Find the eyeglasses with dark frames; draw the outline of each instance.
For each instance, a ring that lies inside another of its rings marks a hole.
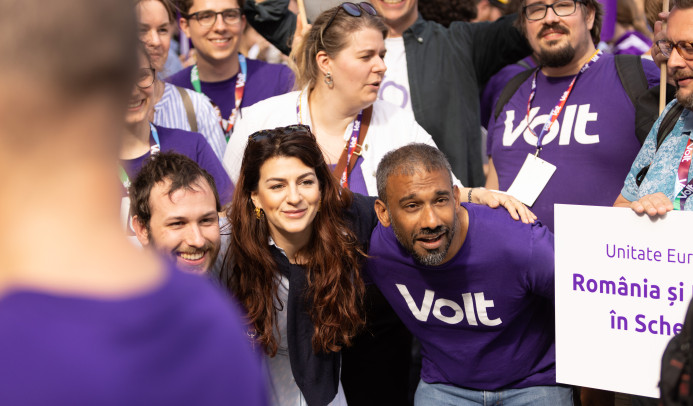
[[[688,61],[693,61],[693,42],[689,41],[681,41],[674,43],[668,40],[657,40],[656,43],[662,53],[666,58],[670,57],[674,49],[676,49],[679,55],[684,59]]]
[[[280,135],[298,134],[302,134],[310,137],[315,140],[315,137],[311,131],[309,126],[301,124],[297,124],[277,128],[258,131],[254,133],[249,136],[249,141],[258,142],[262,141],[269,138],[270,139]]]
[[[241,20],[242,10],[239,8],[231,8],[218,12],[211,10],[203,10],[187,15],[187,19],[195,19],[202,27],[208,27],[215,24],[218,15],[221,15],[224,23],[228,25],[236,24]]]
[[[536,3],[522,7],[523,15],[530,21],[537,21],[546,17],[547,11],[550,7],[552,9],[556,16],[563,17],[572,15],[576,10],[576,4],[579,3],[585,4],[583,0],[561,0],[549,5],[540,3]]]
[[[142,68],[138,70],[137,77],[136,86],[141,89],[146,89],[150,87],[154,83],[155,79],[155,69],[150,67],[151,68]]]
[[[340,10],[344,10],[347,14],[353,17],[359,17],[364,14],[361,11],[372,16],[376,16],[377,12],[373,6],[369,3],[365,2],[361,2],[357,4],[350,2],[343,2],[337,9],[328,21],[324,27],[321,32],[321,38],[334,21],[336,17]]]

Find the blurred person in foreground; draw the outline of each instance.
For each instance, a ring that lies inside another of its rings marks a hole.
[[[67,0],[59,2],[6,0],[0,3],[0,73],[0,169],[4,175],[0,190],[1,251],[3,259],[0,275],[0,395],[3,405],[176,405],[265,404],[260,371],[232,305],[202,278],[182,273],[150,253],[131,246],[118,223],[118,151],[125,110],[135,78],[137,64],[135,22],[131,4],[117,0]]]

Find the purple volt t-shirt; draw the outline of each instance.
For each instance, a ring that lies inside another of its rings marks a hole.
[[[241,103],[241,107],[247,107],[268,98],[286,93],[293,89],[294,81],[293,73],[288,67],[278,64],[271,64],[257,60],[247,59],[247,75],[244,93]],[[219,82],[207,82],[201,81],[201,91],[218,106],[223,117],[228,118],[235,105],[235,90],[237,74],[229,79]],[[191,66],[167,78],[168,82],[181,87],[194,89],[190,80]]]
[[[234,187],[229,177],[215,153],[201,134],[178,129],[172,129],[156,126],[161,145],[161,151],[165,152],[172,151],[186,156],[193,160],[210,174],[214,179],[216,186],[222,205],[230,202],[233,194]],[[123,167],[130,178],[133,179],[142,167],[146,159],[151,155],[149,151],[140,157],[129,160],[120,160]]]
[[[10,291],[0,299],[0,404],[25,406],[54,405],[148,406],[155,405],[266,405],[264,382],[259,359],[253,352],[235,306],[205,278],[183,273],[170,266],[161,285],[148,292],[121,299],[99,299],[25,290]]]
[[[490,78],[483,90],[480,99],[480,103],[481,125],[488,129],[488,125],[491,115],[494,113],[495,105],[500,94],[510,80],[521,72],[536,67],[536,64],[530,55],[520,61],[524,64],[517,63],[508,65],[503,68]]]
[[[618,196],[631,165],[640,148],[635,132],[635,110],[626,92],[623,88],[616,69],[613,54],[603,54],[600,59],[579,77],[562,111],[543,140],[543,148],[539,157],[558,167],[531,209],[548,228],[553,230],[553,209],[555,203],[604,206],[611,206]],[[527,128],[525,120],[532,79],[531,75],[519,88],[496,120],[492,116],[489,124],[487,151],[492,158],[498,177],[500,190],[507,190],[515,179],[527,156],[536,152],[537,138]],[[539,133],[573,77],[546,77],[540,72],[537,79],[537,92],[530,109],[530,122],[535,134]],[[651,60],[642,60],[643,66],[649,85],[653,86],[659,83],[659,70]]]
[[[462,204],[469,214],[469,227],[464,244],[451,260],[439,266],[424,266],[417,263],[397,241],[392,229],[378,225],[373,233],[365,273],[378,287],[405,325],[421,341],[422,366],[421,379],[428,383],[443,383],[476,390],[497,390],[503,388],[521,388],[540,385],[555,385],[554,262],[552,232],[539,224],[527,225],[512,219],[506,211],[470,204]]]

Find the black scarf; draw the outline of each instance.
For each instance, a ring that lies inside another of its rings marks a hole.
[[[289,287],[287,305],[287,337],[290,363],[294,379],[309,406],[320,406],[329,404],[336,396],[339,384],[340,362],[340,353],[336,352],[315,354],[312,348],[312,340],[314,329],[307,307],[305,294],[307,287],[306,269],[299,265],[291,264],[285,254],[277,247],[273,245],[269,247],[280,272],[289,280]],[[344,212],[346,222],[355,234],[364,251],[367,251],[371,234],[378,221],[373,208],[375,198],[354,194],[352,204]]]
[[[313,406],[320,406],[329,404],[335,397],[338,392],[340,364],[340,353],[336,352],[315,354],[312,347],[312,339],[314,331],[314,327],[307,310],[307,306],[304,294],[307,287],[306,269],[299,265],[291,264],[286,256],[276,247],[272,245],[271,250],[280,271],[289,281],[288,299],[286,304],[287,308],[287,337],[290,363],[293,376],[308,405]]]

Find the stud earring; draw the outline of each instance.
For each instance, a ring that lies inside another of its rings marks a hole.
[[[334,84],[331,73],[330,72],[326,72],[328,73],[325,73],[324,81],[327,86],[331,88],[332,88]]]
[[[258,220],[260,220],[264,217],[264,213],[261,208],[257,207],[255,207],[255,215]]]

